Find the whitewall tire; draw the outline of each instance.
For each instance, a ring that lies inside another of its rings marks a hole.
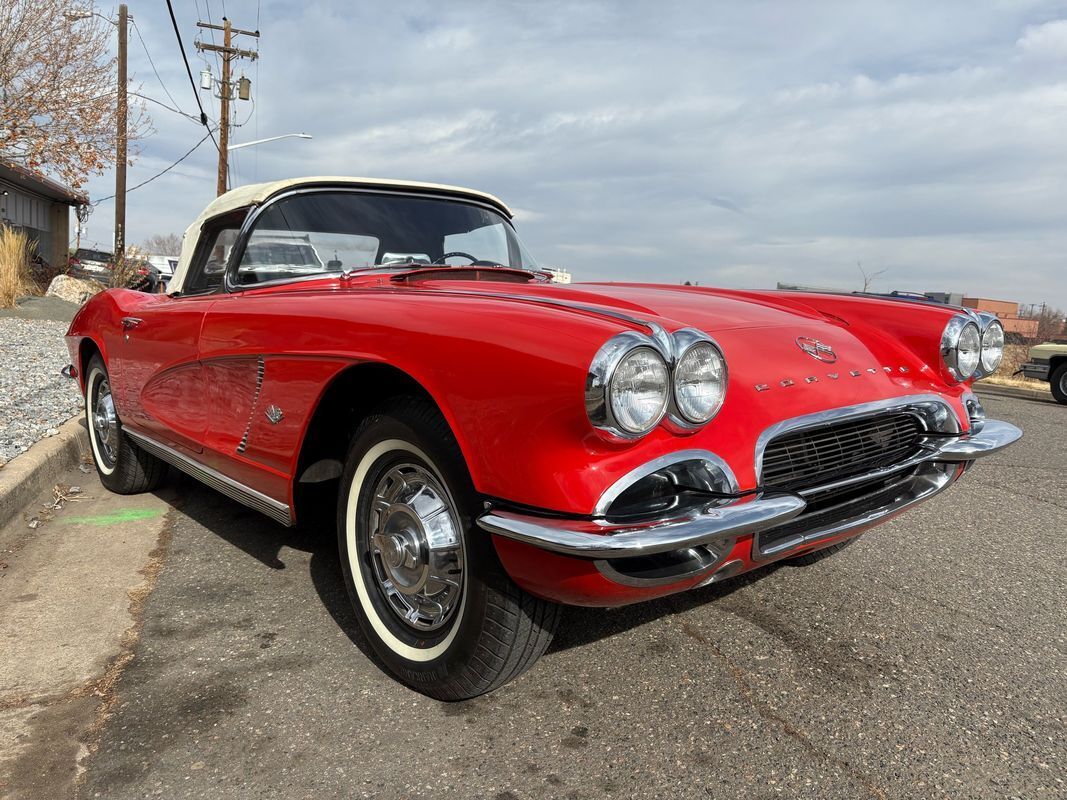
[[[123,431],[106,366],[100,355],[94,355],[87,363],[85,385],[85,416],[93,459],[103,485],[111,491],[122,494],[131,494],[150,491],[161,484],[166,475],[166,464],[137,446]]]
[[[530,667],[550,644],[559,616],[559,607],[525,593],[505,574],[489,537],[473,524],[479,506],[467,469],[451,431],[436,408],[424,399],[400,397],[364,419],[354,433],[342,475],[338,501],[338,541],[344,581],[361,628],[374,652],[394,675],[414,689],[441,700],[464,700],[498,688]]]

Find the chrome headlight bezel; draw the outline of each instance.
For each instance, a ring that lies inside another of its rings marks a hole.
[[[641,438],[659,425],[666,413],[671,392],[670,365],[663,354],[662,346],[647,335],[632,331],[627,331],[614,336],[603,345],[594,357],[588,371],[585,392],[585,402],[588,418],[595,428],[609,438],[623,441]],[[612,408],[611,396],[612,384],[620,364],[632,353],[644,349],[651,350],[663,361],[667,378],[664,387],[661,411],[648,427],[640,431],[628,430],[617,420]]]
[[[701,428],[713,419],[721,408],[726,395],[727,375],[726,360],[719,345],[708,335],[695,329],[686,328],[669,335],[660,325],[650,323],[650,334],[634,331],[626,331],[611,337],[596,353],[588,370],[585,391],[585,403],[587,416],[594,428],[605,438],[611,441],[632,441],[644,437],[662,423],[675,433],[689,433]],[[613,411],[611,393],[613,380],[620,365],[633,351],[641,348],[648,348],[656,352],[663,361],[667,371],[666,397],[661,414],[646,428],[639,431],[626,429],[620,422]],[[690,348],[705,342],[714,347],[723,363],[723,384],[722,399],[708,420],[701,422],[690,421],[678,410],[675,395],[675,377],[677,364]]]
[[[691,430],[702,427],[710,422],[721,410],[725,397],[728,380],[728,367],[721,349],[712,337],[701,331],[691,328],[677,330],[672,336],[673,356],[671,402],[668,414],[668,419],[672,427],[683,430]],[[678,397],[680,371],[684,358],[696,347],[710,347],[721,362],[722,372],[721,384],[722,388],[718,401],[706,418],[695,418],[682,410]]]
[[[940,352],[943,363],[950,376],[957,382],[962,382],[973,378],[980,364],[980,353],[978,362],[973,370],[965,373],[959,365],[959,347],[961,338],[968,327],[973,328],[978,338],[980,351],[981,335],[981,330],[974,318],[966,314],[959,314],[952,317],[944,328],[941,339]]]
[[[994,374],[1003,361],[1005,341],[1004,326],[996,316],[988,312],[979,312],[980,342],[979,363],[975,374],[976,380]],[[987,342],[987,336],[994,336],[997,328],[1000,333],[1000,343],[995,349],[999,350],[995,362],[991,366],[987,365],[987,349],[991,350],[995,347]]]

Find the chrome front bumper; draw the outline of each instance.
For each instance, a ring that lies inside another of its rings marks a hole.
[[[601,519],[554,518],[499,509],[489,510],[478,519],[478,525],[488,532],[569,556],[596,559],[612,559],[644,556],[705,545],[763,531],[788,522],[801,514],[808,503],[800,494],[780,492],[757,492],[740,496],[724,505],[710,504],[691,511],[684,516],[624,524],[614,524]],[[912,461],[912,465],[966,463],[996,452],[1018,440],[1023,433],[1011,423],[986,419],[977,430],[961,435],[929,437],[925,451]],[[816,539],[839,536],[851,529],[873,524],[887,516],[944,490],[953,482],[946,472],[944,480],[926,480],[902,493],[893,503],[874,509],[858,507],[855,516],[829,530],[821,529],[813,522],[813,531],[802,531],[790,550]]]
[[[1022,373],[1024,377],[1044,381],[1048,381],[1050,372],[1050,364],[1046,362],[1045,363],[1037,362],[1028,362],[1021,365],[1019,370],[1012,374],[1016,375]]]

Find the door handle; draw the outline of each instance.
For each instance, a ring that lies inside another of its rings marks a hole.
[[[123,329],[128,331],[141,325],[144,321],[140,318],[134,317],[124,317],[121,321]]]

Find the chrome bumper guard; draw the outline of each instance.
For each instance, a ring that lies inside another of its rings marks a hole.
[[[612,559],[644,556],[688,548],[762,531],[785,523],[800,515],[806,507],[806,500],[798,494],[782,492],[759,492],[738,497],[724,505],[708,504],[680,517],[649,520],[638,523],[611,523],[601,519],[555,518],[499,509],[489,510],[477,520],[479,526],[488,532],[569,556],[596,559]],[[930,438],[927,452],[915,461],[955,464],[969,462],[998,451],[1019,439],[1023,433],[1014,425],[996,420],[985,420],[978,429],[959,436]],[[892,512],[931,496],[951,484],[951,479],[934,485],[928,484],[905,502],[881,509],[857,509],[856,517],[834,527],[833,533],[838,534],[850,528],[872,523]],[[824,538],[828,532],[819,530],[817,538]]]

